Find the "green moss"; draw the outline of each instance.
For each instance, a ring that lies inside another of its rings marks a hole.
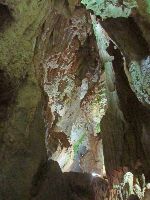
[[[64,162],[63,166],[61,166],[61,170],[63,168],[69,163],[70,159],[72,159],[71,156],[72,155],[68,153],[67,157],[66,155],[66,160]]]
[[[147,10],[146,8],[147,12],[148,13],[150,14],[150,1],[148,0],[146,0]]]
[[[80,137],[74,145],[73,144],[74,155],[76,156],[78,152],[79,148],[83,141],[86,135],[86,133],[83,133],[83,135],[82,133]]]
[[[98,133],[99,134],[101,130],[100,125],[100,123],[96,125],[96,133]]]

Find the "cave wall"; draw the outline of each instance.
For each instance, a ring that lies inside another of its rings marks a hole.
[[[1,77],[0,100],[1,104],[0,109],[0,163],[0,199],[29,199],[32,182],[33,177],[37,171],[40,164],[42,162],[46,159],[46,152],[44,142],[44,137],[45,127],[42,114],[44,98],[36,74],[39,70],[33,63],[34,49],[38,32],[48,12],[49,1],[39,1],[41,2],[33,1],[32,2],[26,1],[21,2],[19,1],[0,1],[1,16],[0,18],[1,22],[0,29],[0,65]]]
[[[110,49],[108,51],[110,55],[114,56],[114,60],[112,61],[115,78],[115,86],[118,98],[119,98],[119,104],[117,109],[123,113],[123,118],[116,123],[116,128],[119,123],[121,129],[119,135],[123,134],[122,135],[123,141],[118,141],[123,148],[120,149],[121,158],[119,158],[117,162],[117,166],[128,166],[130,170],[136,171],[137,174],[139,169],[139,173],[145,172],[143,173],[147,176],[149,176],[149,155],[148,157],[150,151],[148,143],[149,134],[149,123],[148,123],[150,116],[149,106],[149,102],[144,99],[150,95],[145,91],[140,93],[141,97],[142,95],[145,97],[141,98],[137,95],[139,91],[134,90],[138,81],[136,78],[136,84],[132,85],[129,77],[131,72],[130,69],[130,63],[135,60],[141,64],[141,60],[147,58],[149,54],[149,49],[145,39],[141,31],[137,28],[136,35],[135,32],[137,24],[136,25],[132,18],[125,19],[126,27],[125,33],[123,28],[120,27],[125,25],[124,22],[119,22],[120,20],[116,21],[117,25],[117,29],[113,21],[113,27],[110,32],[106,27],[111,27],[111,22],[106,25],[105,22],[107,23],[107,19],[102,25],[109,35],[113,32],[114,40],[118,45],[121,51],[119,55],[119,52],[115,51],[115,49],[111,47],[112,44],[110,44]],[[126,72],[124,69],[124,63],[123,56],[125,57],[126,61]],[[114,157],[116,157],[118,149],[116,145],[114,153]],[[138,70],[138,64],[134,69],[134,76],[136,76],[136,70]],[[110,131],[104,128],[104,135]],[[129,37],[120,39],[123,35],[127,35]],[[145,85],[144,80],[140,86]],[[124,41],[126,47],[122,47]],[[114,115],[109,118],[116,118]],[[114,134],[116,134],[116,130],[114,130]],[[132,35],[134,33],[134,40]],[[112,29],[116,29],[116,32]],[[143,67],[140,65],[141,69]],[[120,54],[123,52],[123,55]],[[148,74],[148,71],[145,72]],[[112,136],[113,134],[111,129]],[[147,62],[147,66],[149,65]],[[128,34],[126,32],[127,30]],[[114,124],[110,122],[113,125]]]
[[[46,0],[38,1],[0,0],[0,164],[0,199],[5,200],[25,200],[32,199],[36,200],[41,199],[67,199],[71,200],[82,199],[94,199],[94,190],[91,186],[91,176],[88,174],[77,174],[78,178],[76,181],[76,174],[62,174],[61,170],[56,162],[48,160],[47,153],[50,159],[53,156],[58,146],[65,148],[65,152],[70,146],[70,142],[67,137],[70,133],[66,127],[72,128],[73,120],[76,120],[79,110],[80,114],[80,118],[85,117],[84,126],[88,124],[85,114],[80,108],[80,104],[95,100],[99,90],[95,86],[99,81],[100,72],[98,62],[98,53],[88,12],[82,8],[79,1],[54,1]],[[66,112],[66,115],[61,118],[54,108],[60,98],[66,106],[70,105]],[[68,125],[69,115],[73,113],[73,109],[76,104],[78,108],[75,113],[75,117],[72,117],[72,122]],[[57,89],[53,93],[52,88],[57,87],[56,77],[60,84],[59,89],[62,96],[57,96]],[[89,87],[85,102],[82,101],[87,92],[86,84],[88,79]],[[57,60],[58,70],[53,69]],[[88,63],[87,56],[89,55],[92,61]],[[56,122],[61,122],[62,126],[56,126]],[[70,92],[68,88],[72,87],[71,83],[75,84]],[[64,151],[61,147],[59,154]],[[48,136],[51,136],[50,141],[47,140]],[[46,146],[45,145],[45,132],[46,134]],[[60,57],[56,56],[58,52]],[[68,119],[64,122],[64,118]],[[97,128],[95,123],[94,128]]]
[[[96,123],[90,119],[91,105],[101,90],[103,66],[105,68],[108,106],[108,110],[102,121],[103,142],[107,175],[112,183],[119,183],[121,175],[129,170],[138,175],[144,173],[148,182],[150,173],[149,120],[150,116],[149,107],[149,47],[150,43],[149,30],[150,16],[149,2],[140,0],[126,1],[113,1],[108,4],[108,0],[98,1],[81,0],[85,5],[97,15],[95,23],[105,31],[97,34],[97,44],[99,49],[100,59],[99,59],[89,14],[81,5],[79,1],[50,1],[46,0],[38,1],[0,0],[0,127],[0,199],[45,199],[52,197],[63,199],[69,199],[84,198],[85,193],[77,195],[79,191],[74,188],[70,176],[75,177],[69,174],[64,177],[56,163],[47,161],[47,149],[49,157],[57,158],[66,155],[67,150],[72,157],[74,152],[73,147],[79,148],[78,144],[88,141],[91,146],[87,155],[81,159],[82,170],[90,172],[94,165],[96,170],[104,165],[102,160],[97,164],[96,158],[92,167],[85,164],[93,162],[92,157],[102,156],[101,137],[97,137],[92,140],[96,131]],[[71,143],[71,132],[75,121],[75,131],[81,123],[83,123],[77,138],[77,143]],[[89,134],[84,141],[81,135],[87,125]],[[90,189],[87,199],[93,199],[92,192]],[[100,156],[92,147],[96,145],[100,152]],[[102,41],[107,36],[106,44]],[[91,180],[87,174],[89,185]],[[45,131],[46,133],[46,149],[45,146]],[[59,187],[60,193],[55,192]],[[43,91],[47,91],[48,97]],[[75,194],[70,196],[73,190]],[[100,6],[96,5],[101,2]]]
[[[54,13],[57,10],[67,16],[71,14],[69,6],[65,1],[57,1],[57,2],[45,0],[41,1],[7,1],[7,0],[0,1],[0,84],[1,82],[0,91],[0,168],[0,199],[4,200],[7,199],[29,199],[33,196],[37,196],[39,186],[45,177],[41,172],[43,169],[48,170],[47,155],[45,144],[45,133],[46,131],[44,119],[44,105],[47,105],[47,99],[43,89],[43,69],[37,64],[35,60],[37,39],[42,30],[44,22],[49,16],[54,17]],[[45,197],[40,194],[40,198],[47,199]],[[60,171],[60,170],[57,166],[55,172]],[[58,198],[62,199],[66,197],[61,196]],[[75,2],[71,4],[73,8]],[[60,176],[57,172],[55,176]],[[56,188],[57,187],[54,182],[52,182]],[[64,183],[60,182],[60,186]],[[53,174],[53,169],[50,169]]]
[[[49,18],[45,22],[41,34],[38,38],[37,42],[35,60],[38,65],[42,68],[44,68],[44,89],[48,96],[48,104],[45,115],[47,125],[46,136],[46,144],[48,155],[51,158],[58,161],[63,171],[67,171],[71,170],[75,171],[79,171],[83,170],[87,172],[94,171],[102,171],[98,167],[99,165],[103,166],[101,156],[96,159],[97,153],[92,150],[93,144],[89,142],[94,138],[101,143],[100,139],[96,135],[100,132],[99,127],[100,118],[105,113],[106,99],[104,92],[105,88],[104,87],[103,71],[100,64],[97,46],[92,28],[91,20],[88,11],[80,4],[76,4],[75,8],[71,15],[65,16],[63,14],[56,11],[50,14]],[[83,165],[79,163],[81,156],[85,155],[89,150],[88,159],[90,159],[93,164],[88,168],[82,167]],[[97,99],[101,99],[102,96],[102,101],[100,105]],[[100,150],[102,154],[102,144]]]
[[[148,182],[150,178],[149,165],[150,161],[148,156],[150,151],[149,146],[149,121],[150,117],[149,102],[149,22],[149,1],[106,1],[93,1],[83,0],[82,2],[87,8],[91,10],[93,16],[96,15],[96,20],[94,26],[96,36],[99,49],[100,56],[105,67],[108,104],[108,109],[102,121],[103,142],[106,170],[111,182],[116,184],[120,182],[122,175],[128,171],[131,171],[137,175],[144,173]]]

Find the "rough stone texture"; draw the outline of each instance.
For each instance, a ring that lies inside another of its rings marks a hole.
[[[150,175],[150,162],[149,156],[150,151],[149,144],[149,129],[150,131],[149,122],[150,118],[149,103],[149,53],[149,26],[150,22],[149,17],[149,1],[133,1],[138,4],[129,12],[129,16],[124,16],[117,12],[118,8],[122,9],[123,4],[127,1],[122,1],[121,5],[119,1],[89,1],[83,1],[83,3],[97,15],[97,25],[94,25],[98,45],[101,58],[105,67],[107,89],[108,109],[102,121],[103,142],[106,171],[111,183],[121,182],[121,178],[127,171],[131,171],[136,175],[144,173],[146,177],[146,181],[150,181],[149,173]],[[107,12],[111,4],[117,6],[115,14]],[[98,26],[99,30],[103,28],[104,30],[98,32]],[[109,18],[113,16],[115,18]]]
[[[137,4],[135,0],[111,0],[113,1],[105,0],[82,0],[81,2],[85,5],[87,9],[89,9],[93,11],[95,15],[100,15],[103,19],[110,17],[114,18],[121,17],[128,17],[130,15],[131,11],[131,9],[137,6]]]
[[[91,186],[90,175],[69,173],[63,175],[57,164],[52,161],[47,161],[46,151],[47,147],[48,156],[58,160],[63,170],[85,171],[103,173],[103,163],[100,136],[95,137],[100,131],[98,119],[105,113],[105,101],[100,102],[103,98],[99,96],[99,92],[103,92],[103,68],[105,68],[108,104],[108,109],[102,121],[103,142],[105,158],[106,170],[110,183],[117,184],[121,183],[124,174],[129,171],[133,172],[135,177],[141,178],[143,172],[146,177],[146,182],[150,180],[150,146],[149,123],[150,117],[149,104],[150,100],[149,79],[149,56],[150,38],[149,34],[150,20],[150,4],[148,0],[126,1],[115,0],[81,1],[84,3],[98,15],[96,23],[95,32],[102,26],[105,30],[97,33],[101,38],[97,40],[100,56],[99,58],[92,29],[90,15],[80,4],[78,0],[60,0],[54,1],[46,0],[38,1],[0,0],[0,164],[0,199],[5,200],[36,199],[34,200],[58,199],[62,200],[93,199],[93,195],[97,194],[95,199],[103,199],[107,192],[107,183],[102,184],[103,180],[99,181],[94,180]],[[145,199],[149,198],[149,190],[145,191]],[[47,92],[48,97],[43,93],[43,88]],[[46,148],[44,142],[46,130]],[[106,36],[109,41],[104,41]],[[46,125],[44,123],[44,116]]]
[[[0,199],[5,200],[52,199],[68,200],[87,199],[93,199],[90,187],[90,182],[88,182],[88,195],[81,191],[85,189],[81,186],[76,190],[72,185],[70,190],[69,182],[64,178],[60,169],[56,163],[47,161],[45,142],[45,123],[47,123],[47,137],[51,135],[50,142],[47,138],[48,146],[52,155],[60,146],[60,152],[63,153],[62,148],[70,149],[70,142],[67,137],[74,121],[77,117],[82,100],[87,92],[87,82],[89,91],[93,89],[93,98],[95,98],[95,83],[99,83],[99,63],[95,40],[93,36],[90,18],[86,10],[80,7],[79,1],[67,1],[63,0],[57,1],[44,0],[40,1],[0,0],[0,164]],[[63,99],[66,104],[66,115],[59,119],[61,103]],[[43,91],[44,84],[49,97],[49,99]],[[75,116],[71,118],[69,117],[70,113]],[[85,178],[79,174],[79,179]],[[58,88],[59,95],[57,98],[57,86]],[[56,126],[57,121],[62,125]],[[75,114],[72,111],[77,107]],[[76,193],[72,196],[72,190]],[[69,112],[67,107],[70,103]],[[51,87],[47,86],[52,82]],[[68,119],[70,120],[68,128]],[[54,110],[58,106],[58,110]],[[46,119],[44,124],[44,116]],[[49,105],[46,105],[49,100]],[[57,85],[57,78],[59,84]],[[50,90],[47,91],[46,87]],[[79,189],[80,195],[78,193]]]
[[[108,195],[108,182],[101,178],[97,177],[92,177],[92,175],[91,174],[83,173],[82,174],[74,172],[69,172],[71,173],[64,173],[64,176],[65,178],[69,183],[71,189],[72,195],[75,200],[79,200],[81,199],[85,200],[87,199],[94,200],[92,199],[99,200],[104,200]]]
[[[93,200],[95,197],[95,200],[104,200],[103,196],[106,196],[108,188],[108,183],[104,180],[98,177],[97,178],[93,178],[90,174],[84,173],[68,172],[70,173],[62,173],[60,168],[57,162],[55,161],[50,160],[42,166],[37,175],[33,180],[33,186],[31,190],[32,196],[31,200],[39,200],[43,199],[45,200],[49,199],[66,200]],[[101,194],[102,198],[101,198],[97,195],[98,191]],[[99,183],[99,187],[97,186]]]
[[[4,200],[7,199],[29,199],[32,178],[37,171],[40,164],[42,162],[46,159],[46,152],[44,142],[44,138],[45,126],[42,114],[43,100],[41,91],[34,72],[39,70],[34,66],[33,62],[34,48],[38,31],[48,12],[47,6],[50,6],[50,2],[44,0],[39,2],[35,1],[30,2],[26,1],[20,2],[22,1],[0,1],[1,18],[0,27],[0,76],[1,80],[0,93],[0,104],[1,102],[0,111],[0,165],[0,199]]]
[[[44,199],[42,200],[53,199],[62,200],[64,199],[69,200],[73,199],[71,197],[71,191],[69,187],[69,184],[64,178],[60,168],[57,162],[51,160],[47,162],[40,166],[40,168],[33,180],[32,185],[31,191],[32,197],[31,199],[35,200],[39,200]]]
[[[94,193],[92,185],[92,180],[91,180],[92,178],[90,174],[89,175],[87,174],[82,173],[82,174],[75,172],[70,172],[68,173],[64,173],[64,175],[63,175],[66,181],[69,182],[69,185],[71,189],[72,197],[74,199],[83,199],[87,200],[85,199],[90,199],[92,200],[94,197]]]
[[[0,142],[1,146],[0,157],[0,200],[11,199],[24,199],[28,199],[32,196],[37,195],[38,191],[30,191],[36,181],[38,183],[38,187],[41,184],[39,175],[41,168],[46,162],[46,151],[44,141],[45,128],[43,116],[42,114],[44,102],[47,104],[47,100],[41,92],[40,86],[43,86],[43,79],[42,75],[43,71],[36,58],[37,53],[38,35],[43,31],[44,25],[44,21],[48,18],[50,29],[53,32],[53,25],[50,19],[62,20],[66,21],[64,17],[60,18],[60,12],[67,16],[70,16],[70,10],[65,1],[50,2],[45,0],[41,1],[22,1],[0,1],[1,18],[0,25],[0,82],[1,80],[0,93],[1,97],[0,102]],[[42,199],[49,198],[40,193],[38,197]],[[59,183],[60,190],[64,183]],[[47,51],[47,45],[42,50]],[[38,180],[34,181],[33,177],[37,177]],[[58,198],[64,199],[63,195]],[[55,183],[53,183],[53,187],[56,188]],[[53,173],[52,168],[49,173]],[[54,179],[60,174],[58,173]],[[55,14],[58,9],[58,12],[55,16]],[[64,41],[64,44],[69,41]],[[57,35],[55,36],[58,40]],[[65,195],[67,196],[67,191]]]
[[[96,173],[102,176],[105,175],[104,159],[103,156],[103,148],[102,141],[101,137],[96,137],[92,135],[90,135],[89,138],[89,147],[88,151],[85,155],[81,156],[80,163],[81,168],[84,172],[91,173]]]
[[[114,56],[113,66],[115,75],[115,79],[116,89],[119,100],[119,105],[115,109],[110,106],[109,110],[108,110],[106,115],[103,120],[103,132],[104,145],[107,145],[109,139],[112,148],[111,151],[113,154],[108,152],[106,149],[107,154],[105,157],[108,167],[110,167],[108,171],[114,168],[114,169],[120,166],[130,166],[130,168],[135,168],[137,161],[141,163],[140,167],[143,167],[143,169],[148,176],[149,172],[149,168],[148,166],[149,160],[149,145],[145,145],[147,140],[145,136],[149,129],[149,126],[146,119],[149,119],[150,115],[149,111],[138,101],[135,95],[132,91],[130,87],[126,76],[123,69],[123,59],[120,52],[113,49],[113,46],[111,50],[110,54]],[[120,111],[123,116],[117,116]],[[114,138],[117,138],[117,143],[115,142]],[[111,160],[114,163],[110,163],[110,158]],[[120,66],[120,68],[117,67]]]
[[[139,170],[143,170],[149,180],[149,155],[148,157],[150,151],[148,143],[149,131],[149,122],[150,114],[149,109],[140,103],[132,91],[128,82],[124,69],[124,62],[121,53],[113,48],[112,42],[108,51],[111,56],[114,56],[114,60],[112,61],[115,78],[115,87],[119,101],[117,108],[111,108],[113,104],[111,105],[103,122],[103,133],[104,145],[108,143],[112,137],[112,145],[113,151],[111,148],[112,153],[109,154],[107,150],[107,155],[105,156],[106,162],[109,160],[108,168],[110,165],[109,173],[114,167],[114,169],[120,166],[130,166],[129,168],[133,169],[136,168],[136,162],[141,162]],[[135,27],[133,32],[131,27],[126,24],[126,28],[123,28],[123,21],[121,24],[119,18],[115,22],[120,31],[116,31],[114,23],[112,29],[110,29],[111,25],[111,20],[107,20],[101,23],[102,25],[113,40],[117,43],[123,54],[125,56],[127,68],[131,60],[140,60],[149,55],[149,51],[147,43],[142,38],[136,43],[136,37],[143,37],[139,31],[134,32],[136,28]],[[119,39],[124,35],[128,35],[123,32],[128,30],[128,26],[130,30],[129,29],[128,33],[132,32],[125,40],[125,47],[123,47],[123,41]],[[117,114],[121,111],[122,115],[117,117]],[[117,138],[118,142],[116,143],[113,138]],[[114,163],[115,164],[110,164],[110,158]],[[136,46],[135,43],[139,45],[139,47],[133,48]],[[132,19],[127,19],[128,23]],[[143,40],[144,44],[140,44]],[[135,34],[133,39],[132,34]],[[130,36],[132,37],[130,41]],[[109,158],[106,156],[110,156]],[[110,137],[109,132],[111,135]],[[134,25],[131,26],[134,27]]]
[[[95,135],[99,132],[98,128],[100,120],[99,118],[104,114],[106,102],[105,95],[102,98],[103,100],[101,104],[96,100],[101,92],[101,97],[104,93],[104,88],[101,83],[105,80],[99,77],[103,75],[100,66],[96,44],[92,29],[91,21],[89,13],[78,4],[73,12],[71,16],[66,17],[60,13],[60,14],[56,11],[50,14],[49,18],[44,23],[42,32],[37,41],[37,54],[35,57],[36,62],[45,69],[44,82],[44,88],[49,97],[49,101],[46,113],[47,125],[46,143],[49,156],[58,161],[63,171],[73,170],[74,171],[80,171],[79,162],[81,155],[86,153],[89,148],[89,135]]]

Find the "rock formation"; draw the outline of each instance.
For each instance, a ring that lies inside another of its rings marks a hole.
[[[0,90],[1,94],[0,103],[0,157],[1,161],[0,170],[0,199],[4,200],[8,199],[45,199],[49,198],[60,199],[73,199],[76,197],[71,197],[71,190],[69,184],[70,180],[64,180],[63,175],[57,165],[47,161],[51,157],[55,158],[63,156],[63,150],[65,156],[72,156],[72,163],[74,156],[74,152],[78,153],[79,144],[82,143],[80,133],[78,135],[78,140],[76,144],[70,146],[70,140],[67,135],[72,128],[74,120],[78,117],[78,112],[81,112],[78,124],[79,124],[83,115],[84,117],[83,124],[87,123],[85,113],[80,109],[80,104],[85,104],[82,100],[85,94],[87,99],[95,100],[95,97],[99,90],[98,88],[96,93],[96,85],[99,81],[100,72],[98,62],[98,53],[88,12],[80,6],[78,8],[78,2],[70,1],[69,5],[66,1],[49,1],[45,0],[41,1],[9,1],[5,0],[0,2],[0,15],[1,19],[0,28],[0,45],[0,79],[1,83]],[[58,119],[61,112],[61,104],[66,106],[65,117]],[[56,124],[58,122],[65,125],[58,130]],[[73,115],[70,119],[70,128],[67,124],[71,114]],[[87,59],[89,55],[91,59],[89,64]],[[91,199],[92,192],[90,191],[90,196],[86,199]],[[97,122],[93,125],[96,130]],[[58,68],[54,65],[56,61]],[[62,164],[65,165],[68,159]],[[92,175],[85,175],[90,178]],[[60,147],[60,152],[57,151]],[[77,167],[79,169],[79,162]],[[70,105],[69,109],[66,108]],[[74,106],[77,106],[75,110]]]
[[[141,199],[150,199],[149,192],[150,172],[150,122],[150,88],[150,33],[150,2],[146,0],[115,0],[111,1],[105,0],[26,0],[22,1],[16,0],[0,0],[0,200],[45,200],[49,199],[60,200],[95,200],[117,199],[127,200],[129,196],[137,195]]]
[[[150,116],[149,105],[149,42],[148,29],[150,21],[149,20],[149,1],[113,1],[109,3],[109,1],[83,1],[82,2],[97,15],[95,20],[93,16],[93,21],[95,32],[99,46],[99,50],[101,58],[105,67],[107,89],[108,109],[102,121],[103,142],[104,148],[104,154],[106,171],[111,183],[119,182],[120,177],[128,171],[132,171],[137,176],[143,173],[146,177],[146,182],[149,182],[150,177],[149,164],[149,151],[150,151],[148,143],[149,139],[149,120]]]

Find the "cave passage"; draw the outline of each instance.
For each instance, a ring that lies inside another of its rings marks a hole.
[[[0,0],[0,200],[150,200],[150,63],[150,1],[146,0],[56,0],[26,0],[22,1],[16,0]]]

